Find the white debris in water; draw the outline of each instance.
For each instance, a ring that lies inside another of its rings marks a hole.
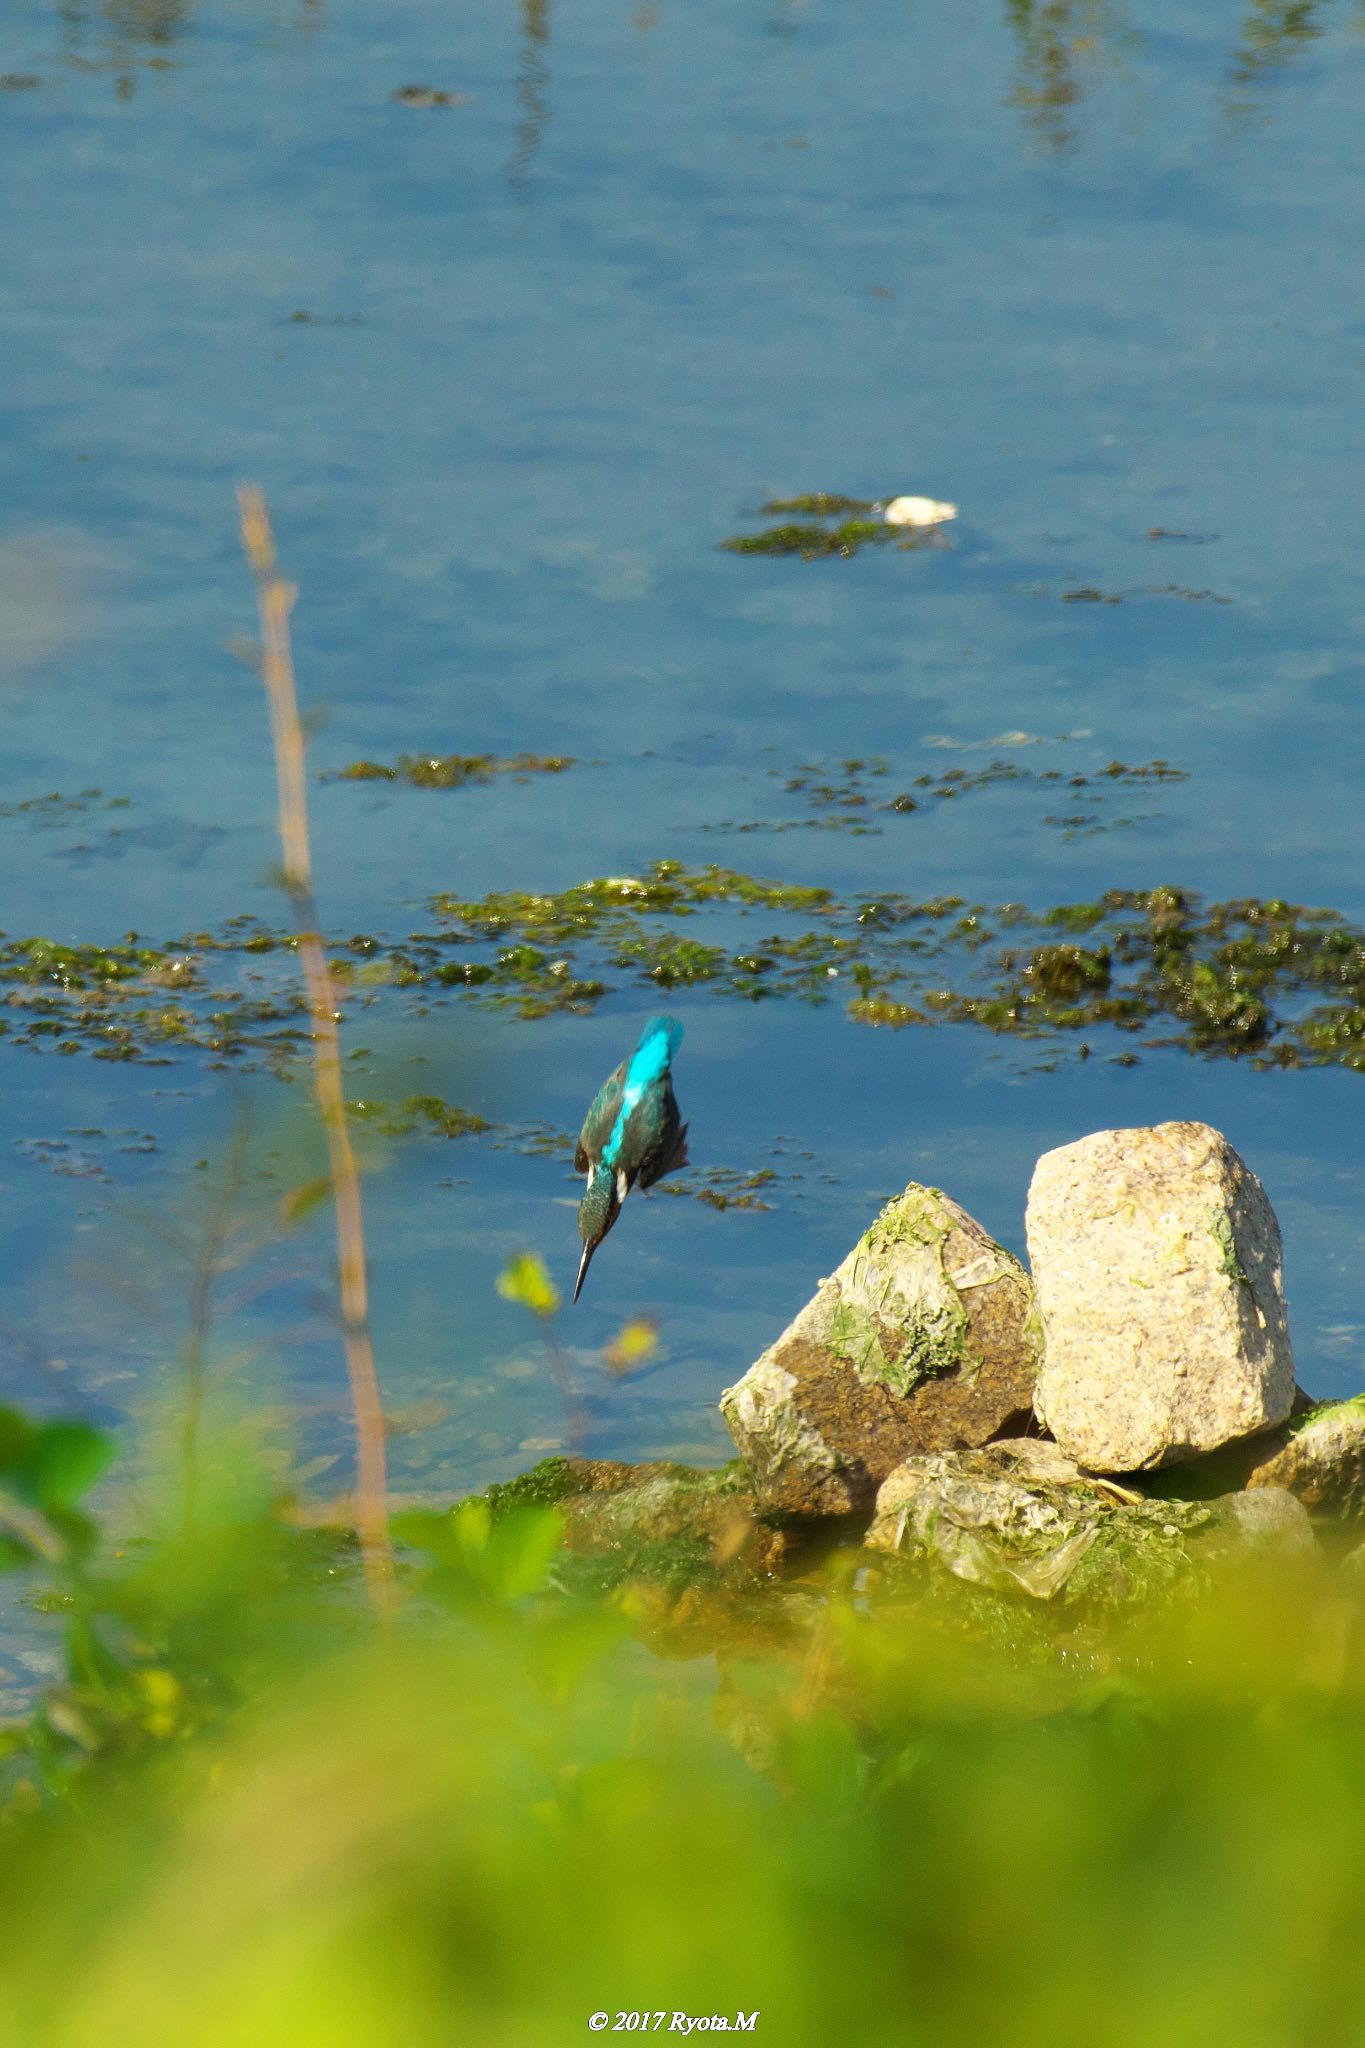
[[[891,525],[918,528],[927,528],[955,519],[958,515],[958,507],[954,504],[914,495],[901,495],[887,502],[883,510],[884,520]]]

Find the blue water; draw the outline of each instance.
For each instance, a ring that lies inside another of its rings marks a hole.
[[[835,887],[1049,904],[1164,880],[1215,896],[1284,894],[1362,917],[1361,538],[1365,37],[1346,6],[1294,9],[1291,38],[1258,6],[933,7],[920,0],[563,1],[299,0],[11,0],[0,36],[4,291],[0,312],[0,805],[95,787],[128,803],[56,821],[1,818],[6,930],[77,940],[173,936],[247,910],[277,923],[273,781],[260,685],[229,647],[252,617],[232,494],[246,475],[265,485],[298,602],[295,639],[317,770],[408,751],[566,752],[585,764],[559,777],[446,792],[315,781],[313,830],[323,916],[336,933],[422,929],[437,890],[551,889],[669,857]],[[1263,1179],[1281,1217],[1299,1378],[1316,1392],[1365,1387],[1358,1076],[1268,1072],[1156,1050],[1130,1068],[961,1028],[873,1033],[829,1007],[735,1003],[702,990],[666,995],[687,1030],[675,1075],[697,1162],[782,1171],[765,1213],[633,1197],[564,1332],[591,1403],[590,1447],[601,1454],[719,1456],[718,1396],[840,1258],[879,1200],[913,1177],[942,1184],[1016,1249],[1037,1154],[1098,1126],[1200,1116],[1224,1129]],[[298,1455],[344,1484],[345,1424],[325,1216],[282,1236],[278,1200],[317,1165],[302,1092],[191,1059],[149,1070],[0,1046],[0,1395],[122,1419],[173,1389],[196,1241],[239,1115],[251,1119],[236,1264],[219,1289],[214,1371],[271,1392]],[[399,1489],[452,1489],[506,1474],[564,1440],[564,1418],[533,1329],[493,1283],[510,1252],[532,1246],[572,1285],[577,1189],[565,1162],[474,1142],[366,1141],[376,1335]],[[570,1129],[660,999],[623,987],[592,1015],[527,1023],[442,997],[420,1016],[396,998],[347,1026],[359,1091],[440,1093],[491,1118]],[[1005,755],[1035,769],[1168,758],[1191,778],[1109,799],[1110,830],[1071,835],[1043,821],[1066,802],[1012,783],[891,820],[880,835],[713,830],[802,814],[781,783],[798,763],[884,754],[899,779]],[[949,497],[962,509],[943,546],[807,563],[718,552],[766,497],[808,490]],[[617,1384],[600,1348],[636,1314],[658,1319],[660,1359]],[[409,83],[463,96],[436,108],[393,101]],[[1052,35],[1071,88],[1038,102],[1047,76]],[[1061,601],[1090,587],[1122,604]]]

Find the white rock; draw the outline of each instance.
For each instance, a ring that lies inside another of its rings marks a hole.
[[[1275,1426],[1288,1416],[1294,1399],[1293,1361],[1281,1281],[1281,1238],[1276,1220],[1259,1182],[1220,1133],[1200,1123],[1170,1123],[1151,1128],[1103,1131],[1044,1155],[1035,1170],[1028,1202],[1027,1233],[1044,1339],[1044,1360],[1034,1393],[1035,1411],[1067,1453],[1092,1471],[1128,1471],[1180,1462]]]
[[[900,495],[886,503],[883,512],[884,522],[897,526],[916,528],[928,528],[958,518],[958,505],[917,495]]]

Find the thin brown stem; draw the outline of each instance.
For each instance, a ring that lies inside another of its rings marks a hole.
[[[262,636],[261,671],[267,692],[278,779],[280,832],[286,887],[292,907],[312,1029],[315,1092],[326,1139],[336,1222],[343,1335],[357,1446],[357,1477],[354,1516],[371,1597],[383,1612],[391,1595],[392,1555],[388,1539],[385,1432],[370,1329],[361,1189],[345,1111],[336,997],[314,898],[308,830],[304,739],[298,711],[289,626],[296,590],[280,574],[264,495],[257,485],[243,485],[238,493],[243,543],[255,578]]]

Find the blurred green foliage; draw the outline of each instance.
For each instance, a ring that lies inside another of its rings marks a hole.
[[[1219,1580],[1204,1601],[1054,1633],[1040,1604],[871,1580],[857,1552],[745,1601],[638,1580],[589,1598],[561,1570],[559,1510],[536,1497],[399,1514],[402,1605],[387,1624],[366,1607],[349,1538],[307,1527],[229,1432],[206,1465],[193,1534],[148,1503],[148,1534],[113,1548],[78,1507],[108,1450],[92,1430],[0,1418],[8,1566],[27,1571],[66,1620],[67,1672],[9,1737],[0,1851],[6,1930],[0,2041],[77,2048],[126,2039],[144,2048],[426,2048],[461,2040],[524,2046],[583,2040],[593,2012],[708,2015],[759,2012],[755,2033],[785,2043],[1218,2044],[1351,2043],[1365,2032],[1365,1649],[1359,1581],[1324,1557]]]
[[[561,1303],[560,1292],[551,1278],[544,1261],[537,1253],[523,1252],[514,1256],[497,1278],[497,1290],[504,1298],[523,1305],[539,1318],[554,1317]]]

